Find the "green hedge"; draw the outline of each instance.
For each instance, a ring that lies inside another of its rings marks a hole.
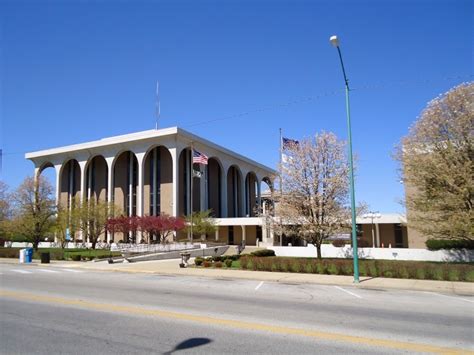
[[[96,258],[107,258],[110,256],[118,256],[122,255],[118,252],[111,252],[108,250],[96,249],[98,250],[86,249],[72,249],[50,248],[41,248],[33,252],[33,259],[41,259],[41,253],[48,252],[50,253],[50,260],[72,260],[76,261],[85,260],[92,260]],[[19,250],[24,248],[10,248],[0,247],[0,258],[19,258]]]
[[[414,279],[444,280],[449,281],[463,281],[474,282],[474,264],[424,262],[422,261],[398,261],[376,260],[360,260],[359,263],[360,276]],[[353,261],[350,259],[326,259],[320,260],[312,258],[266,257],[261,257],[245,256],[240,259],[240,267],[246,270],[284,272],[307,273],[337,275],[353,275]]]
[[[437,239],[430,239],[425,242],[425,243],[427,247],[429,250],[452,249],[474,249],[474,240],[459,240]]]
[[[258,250],[251,253],[250,255],[258,257],[270,257],[275,256],[275,251],[270,249],[261,249],[263,250]]]

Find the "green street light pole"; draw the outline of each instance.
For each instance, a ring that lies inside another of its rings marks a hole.
[[[350,117],[349,84],[346,74],[342,57],[341,51],[339,45],[339,41],[337,36],[331,36],[330,41],[333,46],[337,48],[341,65],[345,83],[346,109],[347,117],[348,139],[348,145],[350,176],[350,185],[351,207],[352,231],[353,258],[354,268],[354,283],[359,283],[359,267],[358,256],[357,237],[356,214],[355,199],[354,176],[353,161],[352,144],[351,121]]]

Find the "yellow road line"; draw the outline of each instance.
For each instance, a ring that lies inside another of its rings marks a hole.
[[[417,352],[448,354],[459,354],[474,353],[468,350],[454,348],[440,347],[424,344],[397,341],[355,336],[350,335],[303,329],[280,326],[276,326],[258,323],[194,315],[190,314],[158,310],[149,309],[137,307],[98,303],[81,300],[41,295],[31,293],[0,290],[1,297],[30,301],[63,305],[75,306],[102,311],[108,311],[139,315],[151,316],[172,319],[176,319],[201,323],[206,324],[221,325],[239,329],[264,331],[279,334],[290,334],[325,340],[329,340],[340,341],[367,346],[384,347],[393,349]]]

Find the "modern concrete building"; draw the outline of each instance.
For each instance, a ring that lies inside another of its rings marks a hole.
[[[407,230],[407,223],[405,215],[399,214],[381,214],[379,218],[361,217],[357,217],[357,226],[358,224],[360,242],[361,246],[372,247],[388,247],[399,248],[418,247],[412,245]]]
[[[45,168],[54,168],[56,179],[56,199],[58,204],[69,207],[73,198],[83,201],[94,198],[104,201],[112,201],[125,215],[132,216],[158,215],[165,213],[172,216],[186,216],[192,211],[200,211],[211,209],[219,228],[214,236],[207,236],[208,239],[230,244],[237,244],[243,241],[248,245],[256,245],[258,240],[264,244],[273,245],[272,234],[266,228],[262,218],[256,218],[256,212],[261,204],[261,187],[263,182],[265,189],[273,189],[273,176],[277,173],[272,169],[177,127],[146,131],[107,138],[95,141],[29,153],[24,156],[35,164],[35,176],[39,176]],[[208,165],[192,164],[192,149],[196,150],[208,157]],[[114,237],[108,235],[109,242]]]

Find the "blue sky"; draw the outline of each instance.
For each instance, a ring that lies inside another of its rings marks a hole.
[[[398,202],[403,196],[403,187],[399,182],[396,163],[391,156],[395,147],[430,99],[461,82],[473,80],[473,7],[470,1],[108,1],[4,1],[0,2],[1,147],[4,153],[1,179],[14,188],[33,170],[33,164],[23,158],[25,152],[76,143],[153,128],[155,123],[155,84],[160,81],[161,111],[160,127],[179,126],[272,167],[278,163],[279,127],[283,129],[284,136],[300,140],[322,130],[332,131],[342,138],[347,138],[343,81],[336,50],[329,45],[329,36],[335,34],[340,37],[347,73],[353,90],[351,94],[354,150],[359,158],[356,182],[356,199],[368,203],[371,209],[386,212],[404,211]]]

